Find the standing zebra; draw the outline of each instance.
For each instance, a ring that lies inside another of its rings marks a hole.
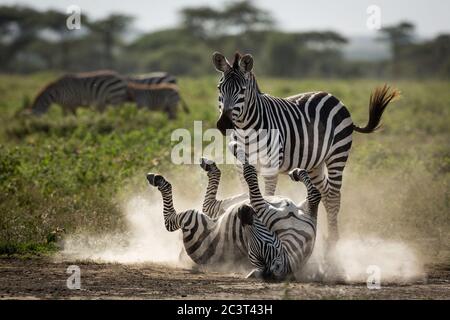
[[[149,85],[154,84],[169,83],[176,84],[177,82],[175,76],[165,72],[152,72],[154,73],[142,74],[144,75],[128,76],[127,81],[141,84],[145,84]]]
[[[62,106],[64,113],[68,112],[75,113],[77,107],[82,106],[86,107],[92,105],[96,106],[102,112],[107,105],[118,105],[125,101],[127,90],[127,82],[119,75],[112,71],[95,71],[97,72],[81,73],[64,75],[55,81],[47,85],[37,96],[32,104],[29,108],[32,114],[40,115],[46,112],[53,102]]]
[[[310,181],[306,171],[295,169],[289,174],[294,181],[301,181],[306,185],[308,194],[306,200],[299,206],[295,205],[292,201],[286,198],[277,197],[263,198],[259,190],[256,169],[247,162],[243,161],[244,176],[249,188],[250,201],[243,201],[239,196],[220,201],[215,199],[220,178],[220,171],[213,161],[202,159],[201,166],[208,174],[208,186],[203,207],[204,212],[189,210],[177,213],[173,207],[172,192],[171,184],[160,175],[148,174],[147,179],[150,185],[158,187],[163,197],[165,227],[169,231],[182,230],[185,250],[195,263],[202,264],[215,265],[226,262],[250,264],[257,268],[248,276],[253,276],[268,279],[281,280],[288,276],[293,275],[301,268],[311,255],[314,245],[316,232],[317,210],[320,199],[320,193]]]
[[[245,138],[246,130],[263,131],[268,146],[276,146],[278,151],[276,167],[276,173],[265,177],[265,194],[274,195],[277,182],[277,173],[286,173],[295,168],[306,169],[315,186],[320,190],[327,213],[328,227],[328,245],[334,245],[339,237],[337,219],[340,206],[342,174],[351,148],[353,132],[370,133],[377,129],[382,115],[388,103],[398,96],[399,92],[388,87],[377,88],[370,98],[368,124],[363,128],[354,125],[347,109],[337,98],[327,92],[314,92],[300,94],[286,98],[278,98],[261,92],[253,72],[253,57],[248,54],[242,56],[236,52],[232,66],[221,53],[215,52],[213,56],[213,64],[222,75],[218,85],[220,117],[216,127],[225,135],[230,130],[232,139],[248,149],[249,145]],[[273,129],[278,134],[272,135]]]
[[[152,110],[161,110],[167,113],[170,119],[174,119],[176,116],[178,102],[181,102],[183,109],[186,113],[190,113],[186,104],[179,94],[179,90],[177,85],[169,83],[153,84],[145,84],[130,82],[127,83],[127,101],[135,102],[139,108],[146,107]]]

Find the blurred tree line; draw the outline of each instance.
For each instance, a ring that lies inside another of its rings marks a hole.
[[[230,56],[235,50],[252,53],[258,61],[256,67],[258,74],[283,77],[387,77],[435,77],[450,78],[450,34],[440,35],[434,39],[417,43],[414,34],[414,25],[406,22],[380,30],[380,41],[388,41],[391,49],[391,59],[387,61],[369,62],[349,61],[343,58],[342,49],[349,40],[334,31],[318,32],[283,32],[277,29],[275,22],[270,13],[257,7],[249,0],[226,3],[221,10],[208,6],[186,8],[180,11],[181,23],[174,28],[137,35],[132,39],[126,37],[131,31],[133,17],[114,13],[103,19],[94,20],[84,14],[81,19],[82,26],[80,30],[67,30],[66,23],[68,14],[54,10],[42,11],[20,6],[0,6],[0,71],[24,73],[45,70],[82,71],[107,68],[129,73],[140,73],[161,70],[178,75],[199,75],[214,72],[210,59],[212,51],[221,51]]]

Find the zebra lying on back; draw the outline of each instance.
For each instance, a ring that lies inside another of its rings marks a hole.
[[[177,82],[176,78],[172,75],[165,72],[155,72],[151,73],[140,75],[131,76],[127,77],[127,81],[141,84],[145,84],[149,85],[154,84],[169,83],[176,84]]]
[[[255,168],[245,161],[243,165],[243,173],[249,189],[249,200],[243,201],[239,196],[220,201],[215,200],[220,177],[220,171],[213,161],[202,159],[201,167],[208,172],[208,187],[203,208],[204,212],[189,210],[177,213],[173,207],[172,192],[172,186],[164,177],[150,173],[146,176],[150,185],[158,187],[163,197],[165,227],[169,231],[182,230],[184,245],[187,253],[193,261],[199,264],[217,265],[225,262],[251,264],[255,269],[248,275],[264,279],[281,280],[289,276],[294,276],[306,262],[311,254],[314,247],[316,232],[317,211],[320,200],[320,192],[315,188],[304,170],[295,169],[289,174],[293,181],[302,181],[307,187],[307,199],[299,206],[295,205],[290,199],[278,197],[263,198],[260,192]]]
[[[265,194],[274,195],[277,182],[277,173],[285,173],[295,168],[306,169],[316,187],[320,190],[328,219],[328,244],[333,247],[339,237],[337,219],[340,206],[342,175],[352,143],[352,132],[371,133],[377,129],[386,106],[400,93],[395,90],[390,91],[390,87],[377,88],[370,98],[368,123],[363,129],[354,125],[349,112],[342,102],[327,92],[313,92],[300,94],[286,98],[273,97],[260,91],[253,70],[253,57],[248,54],[242,56],[237,52],[232,66],[221,53],[215,52],[213,56],[213,64],[222,75],[218,85],[220,117],[216,126],[224,135],[231,132],[231,139],[247,151],[250,143],[246,140],[247,130],[258,133],[254,141],[263,139],[259,132],[267,139],[266,150],[277,149],[275,172],[265,177]],[[277,133],[272,135],[273,130]]]
[[[145,84],[130,82],[127,83],[127,101],[136,103],[139,108],[146,107],[152,110],[160,110],[166,112],[171,120],[176,117],[178,103],[181,102],[183,109],[186,113],[190,113],[186,104],[180,96],[178,86],[170,83],[154,84]]]
[[[68,112],[75,113],[77,107],[82,106],[86,107],[92,105],[103,111],[107,105],[118,105],[125,101],[127,90],[127,82],[118,74],[112,71],[95,71],[97,72],[81,73],[64,75],[55,81],[46,86],[37,96],[32,104],[29,108],[32,114],[39,115],[46,113],[52,103],[61,105],[65,113]]]

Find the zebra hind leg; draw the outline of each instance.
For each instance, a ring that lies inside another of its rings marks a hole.
[[[147,179],[150,185],[154,186],[155,187],[159,187],[163,185],[164,183],[168,183],[163,176],[157,174],[149,173],[147,175]]]
[[[174,208],[173,204],[172,187],[170,183],[162,176],[157,174],[149,173],[147,175],[147,179],[150,185],[158,188],[161,193],[163,200],[163,209],[164,221],[166,229],[171,232],[177,230],[181,228],[180,222],[186,213],[178,215]]]
[[[297,168],[289,172],[289,177],[294,181],[301,181],[306,186],[307,190],[307,197],[305,202],[301,206],[304,211],[314,218],[317,219],[318,208],[321,198],[321,193],[314,185],[311,181],[309,176],[306,170]]]

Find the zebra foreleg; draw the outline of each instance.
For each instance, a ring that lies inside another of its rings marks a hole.
[[[96,108],[100,113],[104,113],[106,110],[106,103],[100,102],[102,103],[98,103],[96,106]]]
[[[177,111],[176,109],[177,105],[176,104],[174,105],[167,105],[164,109],[168,116],[168,119],[172,120],[176,119],[177,115]]]
[[[282,246],[281,242],[275,233],[271,232],[258,218],[253,208],[247,205],[242,205],[238,210],[238,217],[242,224],[247,241],[248,255],[250,262],[255,268],[246,278],[258,278],[266,280],[275,280],[279,281],[284,279],[290,273],[290,269],[286,253]]]
[[[221,176],[221,172],[214,161],[204,158],[200,158],[200,164],[201,168],[207,172],[208,178],[208,184],[207,189],[204,200],[202,210],[205,214],[212,218],[217,218],[221,216],[230,206],[247,198],[247,194],[243,194],[225,199],[221,200],[217,200],[217,194],[218,188],[220,181]]]
[[[330,246],[334,247],[339,239],[338,220],[338,214],[340,209],[341,195],[340,191],[342,182],[342,175],[347,158],[348,157],[342,157],[327,162],[328,179],[329,189],[326,198],[324,198],[324,204],[327,212],[328,228],[328,241]]]
[[[328,246],[333,250],[336,244],[339,239],[338,220],[338,215],[340,208],[341,195],[340,190],[336,190],[330,189],[324,201],[324,205],[327,213],[328,231]]]
[[[205,196],[203,203],[202,209],[204,213],[211,217],[219,216],[220,211],[221,207],[221,201],[218,201],[216,197],[221,176],[221,172],[214,162],[206,158],[201,157],[200,162],[200,166],[203,170],[207,172],[208,180],[207,190]]]

